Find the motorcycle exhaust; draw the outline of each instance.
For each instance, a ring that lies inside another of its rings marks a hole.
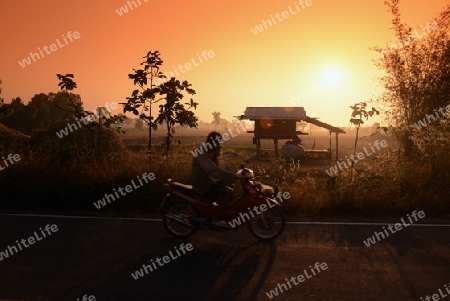
[[[165,217],[169,219],[184,225],[189,227],[193,227],[193,225],[188,221],[176,215],[172,214],[165,214]]]

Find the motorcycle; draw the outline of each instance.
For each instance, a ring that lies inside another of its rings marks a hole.
[[[222,216],[228,223],[231,227],[227,228],[213,225],[211,221],[217,209],[217,204],[211,200],[195,192],[191,186],[176,182],[169,178],[163,187],[166,193],[158,209],[163,212],[163,224],[165,229],[172,235],[179,238],[185,238],[192,235],[199,229],[211,229],[221,231],[235,231],[243,227],[247,224],[251,233],[258,238],[264,240],[269,240],[278,237],[284,229],[285,225],[285,216],[281,209],[281,204],[274,197],[278,194],[273,187],[266,185],[254,180],[254,174],[252,170],[248,169],[241,165],[239,181],[242,187],[242,195],[233,203],[223,210]],[[252,208],[256,213],[251,212]]]

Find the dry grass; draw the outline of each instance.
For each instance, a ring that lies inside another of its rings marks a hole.
[[[162,184],[169,178],[188,184],[192,155],[190,151],[192,147],[201,143],[205,137],[184,136],[180,147],[175,148],[171,156],[163,157],[156,144],[151,162],[145,150],[145,142],[125,140],[135,145],[135,151],[127,150],[122,142],[123,137],[108,131],[93,133],[80,131],[69,135],[67,141],[57,138],[53,130],[32,137],[32,152],[17,164],[0,173],[1,208],[10,210],[71,211],[83,211],[98,214],[102,212],[139,215],[154,212],[163,196]],[[220,157],[221,167],[229,171],[237,171],[242,163],[253,170],[257,179],[268,185],[276,186],[282,191],[288,191],[292,197],[283,204],[288,215],[294,216],[300,213],[317,214],[321,213],[354,212],[369,214],[378,214],[402,212],[419,209],[431,213],[450,212],[449,178],[431,181],[430,166],[425,160],[406,163],[398,156],[396,142],[389,136],[389,151],[375,155],[356,165],[351,177],[349,171],[342,171],[333,181],[325,172],[332,162],[321,160],[310,160],[301,164],[279,160],[272,157],[259,160],[252,159],[253,150],[250,137],[243,136],[224,144],[223,154],[236,152],[239,157],[225,156]],[[156,174],[155,180],[99,210],[91,204],[116,188],[124,187],[145,172]],[[340,156],[350,155],[352,139],[342,139]],[[325,135],[316,139],[316,145],[326,143],[328,139]],[[372,137],[360,143],[361,147],[375,139],[385,139],[382,137]],[[442,159],[442,168],[449,170],[449,163]],[[314,138],[309,139],[304,139],[305,144],[312,145]]]

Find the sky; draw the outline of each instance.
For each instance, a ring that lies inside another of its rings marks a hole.
[[[195,113],[200,120],[209,122],[213,119],[212,112],[219,111],[222,118],[229,120],[244,113],[246,107],[271,106],[300,106],[305,108],[307,115],[336,126],[348,126],[351,112],[349,106],[357,102],[374,100],[381,91],[378,79],[383,73],[375,67],[374,62],[379,57],[370,48],[375,46],[386,47],[387,42],[396,42],[390,27],[392,17],[382,0],[280,0],[276,1],[258,0],[235,1],[169,0],[164,1],[144,0],[127,1],[123,0],[97,1],[80,0],[75,2],[49,0],[31,1],[0,0],[0,35],[1,39],[0,76],[2,83],[2,97],[8,102],[18,96],[27,104],[35,94],[59,91],[57,74],[74,73],[78,88],[74,92],[80,94],[86,110],[92,110],[109,102],[123,103],[135,88],[128,76],[139,64],[148,51],[159,51],[164,62],[160,71],[175,73],[177,79],[189,81],[196,92],[193,98],[199,105]],[[414,29],[429,23],[450,0],[417,1],[402,0],[400,6],[403,20]],[[113,114],[122,113],[121,105]]]

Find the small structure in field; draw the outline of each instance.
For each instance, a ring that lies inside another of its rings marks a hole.
[[[297,122],[304,121],[308,123],[313,124],[328,130],[330,134],[330,144],[328,150],[302,150],[308,155],[312,157],[320,157],[331,158],[331,133],[335,133],[336,137],[336,159],[338,154],[338,134],[345,134],[345,131],[339,128],[320,121],[315,118],[307,117],[304,107],[247,107],[245,111],[244,115],[238,116],[239,120],[247,119],[255,122],[253,131],[247,131],[254,134],[253,143],[256,149],[256,155],[258,156],[262,154],[261,145],[261,139],[269,139],[274,141],[275,154],[277,158],[279,154],[278,147],[278,140],[290,140],[291,144],[298,145],[300,141],[299,135],[309,135],[301,131],[297,131]]]

